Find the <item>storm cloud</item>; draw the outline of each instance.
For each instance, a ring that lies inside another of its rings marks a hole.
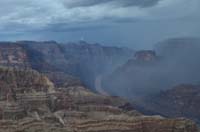
[[[138,43],[138,45],[144,44],[146,42],[140,42],[137,40],[130,40],[134,37],[129,38],[125,36],[136,36],[140,33],[139,40],[144,36],[150,36],[144,33],[153,31],[162,28],[156,32],[162,32],[166,30],[166,33],[160,33],[163,34],[172,34],[167,36],[156,36],[159,38],[163,38],[181,36],[184,32],[186,36],[191,36],[195,35],[198,36],[198,31],[194,31],[198,25],[194,28],[194,23],[198,23],[200,20],[200,0],[124,0],[0,0],[0,35],[5,37],[0,37],[1,40],[5,40],[9,39],[13,40],[31,38],[46,39],[56,36],[52,38],[62,42],[64,39],[59,37],[66,35],[77,37],[67,38],[73,40],[79,39],[81,36],[85,36],[90,41],[96,41],[92,39],[99,41],[98,37],[100,34],[108,34],[107,37],[101,37],[101,41],[105,43],[115,43],[115,41],[119,43],[127,43],[128,47],[132,43]],[[140,31],[136,31],[138,27],[146,27]],[[118,39],[120,35],[124,36],[123,41]],[[175,23],[168,27],[163,27],[163,25],[169,25],[169,23]],[[154,28],[148,27],[148,23],[153,24]],[[175,32],[182,32],[174,36]],[[183,30],[178,28],[182,28],[181,25],[184,25]],[[35,37],[40,33],[39,38]],[[159,41],[154,38],[155,40],[149,42]],[[107,40],[112,37],[113,40]],[[151,39],[147,37],[146,41]],[[53,34],[52,36],[48,36],[49,34]],[[189,30],[186,34],[186,29]],[[86,36],[93,36],[92,38]],[[155,34],[151,33],[154,37]],[[54,35],[55,31],[57,35]],[[74,33],[75,30],[77,34]],[[117,32],[121,33],[116,34]]]
[[[109,4],[109,3],[119,6],[136,6],[145,7],[152,6],[158,3],[161,0],[80,0],[72,1],[68,0],[64,2],[67,7],[79,7],[88,6],[92,6],[100,4]]]

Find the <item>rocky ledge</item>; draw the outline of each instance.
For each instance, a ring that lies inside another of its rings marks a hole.
[[[29,70],[5,69],[0,69],[0,82],[4,85],[0,85],[1,94],[0,107],[0,132],[66,132],[107,132],[105,131],[114,132],[179,132],[197,132],[198,128],[195,123],[187,119],[169,119],[158,116],[146,116],[135,110],[126,100],[116,97],[101,95],[92,92],[79,84],[77,85],[68,85],[65,87],[61,87],[55,88],[54,84],[46,77],[35,71]]]

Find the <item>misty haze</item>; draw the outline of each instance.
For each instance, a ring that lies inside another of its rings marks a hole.
[[[200,51],[200,0],[194,0],[84,0],[0,0],[0,132],[173,132],[199,132],[200,120]]]

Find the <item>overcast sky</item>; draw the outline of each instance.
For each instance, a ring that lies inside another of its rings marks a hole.
[[[132,48],[151,48],[154,43],[167,38],[189,36],[196,37],[200,37],[200,0],[0,0],[0,40],[55,40],[61,42],[84,40],[91,42],[98,42],[107,45],[128,46]]]

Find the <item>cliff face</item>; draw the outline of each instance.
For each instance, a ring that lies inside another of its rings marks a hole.
[[[41,90],[48,91],[52,86],[53,88],[53,83],[49,81],[47,77],[44,76],[39,74],[38,72],[31,70],[19,70],[11,68],[0,68],[0,84],[1,82],[0,88],[1,92],[0,93],[2,99],[6,99],[8,95],[8,94],[13,95],[19,94],[32,92],[35,91],[43,91]]]
[[[164,91],[153,96],[147,98],[141,103],[139,104],[143,104],[143,107],[150,111],[154,112],[159,113],[162,115],[170,117],[186,117],[194,120],[198,122],[200,122],[199,116],[200,117],[199,107],[200,96],[199,98],[200,92],[200,86],[185,84],[181,85],[179,85],[171,89]]]
[[[170,131],[179,132],[197,132],[198,130],[197,126],[192,121],[184,119],[168,119],[157,116],[145,116],[128,106],[130,106],[127,101],[117,97],[105,96],[94,93],[79,84],[70,85],[65,87],[55,88],[52,82],[46,77],[35,71],[29,70],[23,71],[25,70],[11,69],[4,68],[0,70],[0,82],[4,85],[0,85],[1,94],[0,107],[0,132],[17,132],[21,131],[26,132],[44,132],[55,131],[62,132],[66,131],[73,132],[75,131],[80,132],[103,132],[107,131],[130,132],[130,131],[135,132],[141,131],[146,132],[172,132]]]
[[[5,43],[1,42],[0,45],[0,65],[3,66],[10,66],[8,65],[18,67],[24,67],[26,66],[28,61],[26,52],[25,51],[22,47],[20,47],[17,45],[13,43],[3,42]]]
[[[27,64],[27,66],[44,73],[58,73],[68,75],[68,74],[74,76],[78,78],[88,86],[93,87],[94,80],[97,75],[103,74],[111,71],[121,64],[125,62],[133,55],[133,51],[125,48],[109,47],[102,46],[98,44],[89,44],[85,42],[63,44],[59,44],[53,41],[42,42],[26,41],[18,41],[20,42],[6,44],[6,42],[1,42],[0,47],[0,65],[12,66],[23,65]]]
[[[161,42],[156,46],[155,51],[140,51],[136,52],[135,57],[131,59],[125,64],[116,70],[103,80],[104,89],[113,94],[131,98],[135,98],[152,94],[161,90],[165,90],[176,85],[184,83],[199,84],[200,80],[200,76],[199,69],[200,65],[199,61],[200,53],[199,51],[200,47],[200,39],[188,38],[179,38],[175,39],[172,39]]]
[[[155,89],[160,87],[155,87],[155,85],[157,85],[162,82],[157,80],[160,76],[158,75],[161,70],[160,68],[162,68],[159,63],[160,63],[160,58],[156,55],[155,51],[145,51],[141,50],[143,51],[137,51],[134,58],[130,59],[123,65],[117,69],[112,73],[103,79],[103,87],[105,91],[114,95],[126,97],[132,99],[132,98],[136,98],[138,96],[143,96],[143,95],[148,93],[149,92],[155,92]]]
[[[51,93],[54,92],[54,86],[53,84],[46,76],[42,75],[35,71],[31,70],[23,70],[19,69],[7,68],[3,67],[5,68],[0,68],[0,112],[0,119],[20,119],[26,117],[29,112],[34,111],[43,112],[49,109],[41,110],[40,109],[48,106],[47,102],[48,100],[47,93]]]

